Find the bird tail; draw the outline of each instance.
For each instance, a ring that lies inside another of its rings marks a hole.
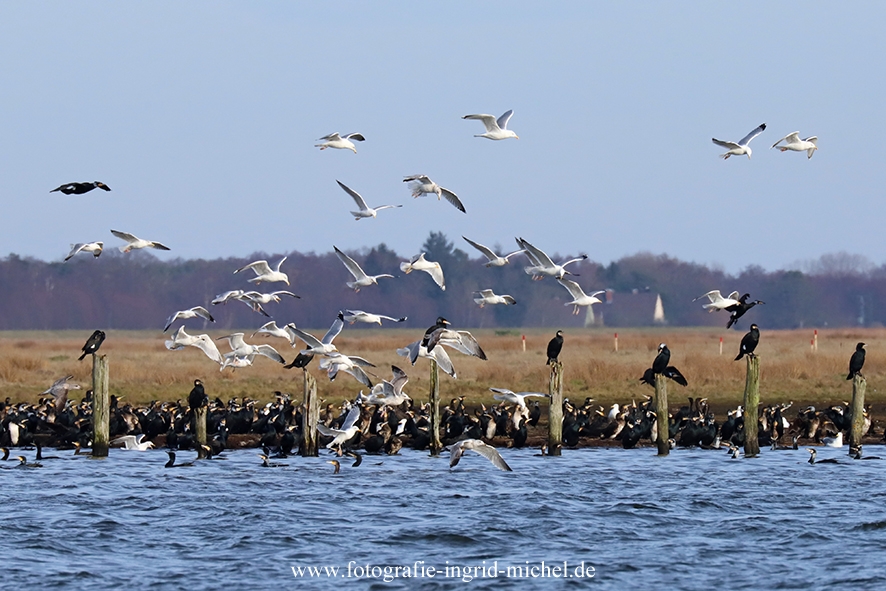
[[[80,357],[79,356],[78,361],[82,361],[85,357],[87,354],[87,352],[85,350]]]
[[[743,351],[738,354],[738,356],[733,360],[737,361],[741,359],[743,357],[744,353]]]
[[[853,379],[854,375],[851,371],[845,380],[849,380]]]

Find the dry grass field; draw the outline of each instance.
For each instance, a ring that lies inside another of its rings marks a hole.
[[[665,341],[672,351],[671,362],[687,376],[690,385],[686,389],[672,383],[668,393],[672,406],[683,404],[687,397],[707,397],[718,414],[740,402],[744,387],[745,363],[733,361],[744,332],[713,329],[664,328],[619,330],[619,351],[614,351],[613,332],[600,330],[569,330],[561,359],[565,368],[564,395],[580,402],[588,396],[605,406],[641,398],[653,390],[637,381],[644,369],[650,366],[659,343]],[[132,403],[185,398],[195,377],[203,380],[210,397],[230,398],[246,396],[261,401],[271,401],[274,391],[288,392],[301,399],[302,370],[289,370],[261,356],[252,367],[222,372],[195,347],[176,352],[165,350],[163,336],[155,332],[110,331],[101,351],[109,358],[111,393]],[[837,329],[819,331],[818,352],[810,352],[811,330],[763,331],[757,352],[761,358],[761,399],[764,404],[793,401],[795,406],[810,404],[821,406],[850,399],[851,383],[845,380],[850,356],[857,341],[869,343],[864,373],[868,380],[867,399],[881,412],[884,398],[879,389],[886,379],[886,329]],[[527,331],[524,354],[519,331],[500,333],[480,330],[474,332],[489,357],[488,362],[450,352],[458,374],[457,381],[441,374],[441,398],[445,401],[463,394],[470,405],[493,402],[488,387],[503,387],[518,391],[547,391],[549,374],[543,353],[553,331]],[[79,350],[91,331],[31,332],[0,332],[0,386],[3,396],[15,401],[34,401],[57,378],[69,374],[86,389],[91,385],[91,356],[78,363]],[[428,361],[420,359],[414,368],[394,350],[417,338],[421,332],[392,329],[350,331],[346,327],[335,343],[346,354],[362,356],[379,366],[372,372],[388,379],[392,362],[404,368],[411,378],[405,390],[417,401],[427,400]],[[362,386],[345,373],[331,383],[317,368],[316,360],[309,369],[318,379],[321,398],[332,402],[354,397]],[[296,351],[279,339],[267,339],[290,361]],[[718,354],[720,336],[724,337],[723,356]],[[74,401],[82,396],[73,391]]]

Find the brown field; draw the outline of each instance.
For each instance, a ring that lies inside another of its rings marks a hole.
[[[672,383],[668,393],[672,406],[683,403],[687,397],[707,397],[718,414],[740,402],[744,386],[745,362],[733,362],[743,332],[693,328],[620,329],[618,352],[614,351],[611,330],[569,330],[561,357],[565,367],[564,395],[579,402],[590,396],[603,406],[639,399],[653,390],[637,381],[655,357],[658,342],[665,341],[672,351],[671,363],[685,374],[690,383],[686,389]],[[111,331],[101,350],[109,359],[111,393],[132,403],[185,398],[195,378],[203,379],[208,395],[226,400],[237,395],[270,402],[276,390],[290,393],[301,399],[301,370],[289,370],[261,356],[252,367],[222,372],[196,348],[168,352],[159,333]],[[811,330],[764,331],[757,351],[761,359],[761,403],[788,402],[821,406],[850,399],[851,383],[845,380],[850,356],[857,341],[869,343],[865,375],[868,380],[867,401],[879,406],[885,401],[878,387],[886,378],[886,329],[839,329],[819,331],[819,352],[810,352]],[[544,351],[553,331],[526,331],[527,351],[522,351],[519,330],[505,333],[481,330],[473,331],[489,357],[487,362],[450,352],[459,377],[456,381],[441,373],[441,399],[464,395],[468,404],[492,403],[489,387],[503,387],[518,391],[547,391],[548,377]],[[91,383],[91,357],[78,362],[79,350],[91,331],[31,331],[27,332],[0,332],[0,389],[13,401],[34,401],[57,378],[69,374],[86,389]],[[363,356],[377,365],[376,375],[389,378],[389,364],[398,364],[411,376],[406,391],[417,401],[427,400],[428,361],[420,359],[414,368],[394,350],[417,338],[421,332],[394,329],[350,331],[346,328],[335,343],[346,354]],[[318,379],[321,398],[333,403],[355,396],[362,386],[345,373],[331,383],[317,368],[316,360],[309,369]],[[268,339],[289,361],[296,353],[281,339]],[[718,354],[720,336],[724,337],[724,355]],[[72,392],[74,400],[80,400],[80,393]]]

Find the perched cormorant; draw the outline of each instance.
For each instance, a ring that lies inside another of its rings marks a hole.
[[[748,333],[742,338],[739,353],[735,359],[736,362],[746,355],[750,357],[754,357],[754,351],[759,342],[760,333],[757,324],[752,324]]]
[[[849,380],[853,379],[857,375],[862,376],[861,371],[865,361],[865,348],[864,350],[865,343],[860,342],[856,344],[856,348],[850,359],[849,366],[849,373],[846,379]]]
[[[665,343],[661,343],[658,348],[658,353],[651,368],[645,370],[644,375],[639,380],[654,387],[655,383],[654,374],[661,374],[683,386],[688,386],[688,381],[676,367],[668,365],[670,358],[670,351]]]
[[[547,346],[547,352],[546,350],[547,358],[546,365],[549,365],[557,361],[563,345],[564,340],[562,335],[562,331],[558,330],[553,338],[549,342]]]
[[[59,191],[67,195],[74,194],[83,194],[93,190],[93,189],[100,188],[107,192],[112,190],[105,184],[99,181],[95,181],[93,182],[79,182],[63,184],[57,188],[50,191],[51,192],[57,192]]]
[[[193,387],[189,394],[188,399],[189,406],[192,412],[195,412],[198,408],[208,405],[208,397],[205,392],[203,384],[201,380],[195,378]]]
[[[652,369],[654,374],[663,374],[669,362],[671,353],[669,349],[665,343],[660,343],[657,355],[653,362]]]
[[[78,359],[78,361],[84,359],[87,354],[95,354],[105,339],[106,336],[104,331],[99,330],[95,330],[86,342],[82,348],[83,353]]]
[[[765,302],[758,300],[751,302],[747,302],[747,300],[750,296],[750,294],[746,293],[739,298],[738,303],[729,306],[724,309],[730,313],[730,318],[726,327],[728,329],[732,327],[740,317],[757,304],[765,304]]]

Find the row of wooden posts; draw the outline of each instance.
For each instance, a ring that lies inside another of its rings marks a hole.
[[[92,456],[107,457],[109,445],[109,376],[107,355],[93,354],[93,433]],[[743,413],[745,436],[745,457],[753,457],[759,454],[758,423],[760,372],[760,357],[748,355],[746,382],[743,401]],[[304,402],[305,410],[302,414],[302,441],[299,448],[300,455],[313,458],[319,455],[317,428],[319,420],[319,403],[316,379],[305,369],[303,373]],[[562,448],[563,396],[563,364],[556,360],[551,366],[549,387],[550,399],[549,414],[548,455],[559,456]],[[670,451],[668,420],[667,378],[658,373],[655,377],[655,392],[654,403],[657,425],[656,443],[659,455],[666,456]],[[864,422],[864,400],[866,385],[864,377],[858,374],[853,378],[849,443],[850,454],[860,446]],[[430,450],[432,455],[438,455],[443,448],[440,436],[440,399],[438,366],[434,360],[430,360]],[[195,414],[195,434],[198,445],[207,445],[206,423],[207,406],[201,406]]]

